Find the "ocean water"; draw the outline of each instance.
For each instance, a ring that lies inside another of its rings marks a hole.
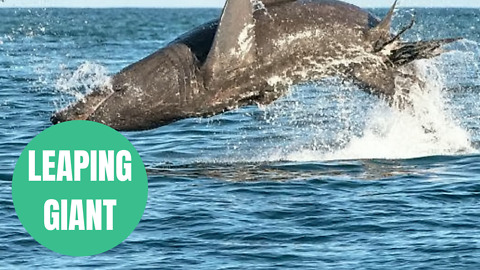
[[[428,91],[417,93],[414,99],[415,114],[396,111],[352,85],[335,78],[293,87],[289,95],[266,108],[248,107],[209,119],[189,119],[151,131],[126,133],[141,155],[149,171],[149,198],[145,215],[134,233],[123,243],[107,253],[87,258],[75,258],[59,255],[41,246],[29,236],[16,217],[11,197],[11,178],[16,161],[22,150],[35,135],[50,126],[49,119],[52,113],[97,84],[103,84],[111,74],[151,53],[191,28],[219,16],[219,9],[0,9],[0,210],[0,269],[62,269],[69,268],[125,269],[480,269],[480,9],[400,9],[395,19],[395,30],[407,24],[413,11],[417,16],[417,24],[405,37],[409,40],[460,37],[465,39],[448,46],[445,54],[435,59],[419,61],[416,66],[425,79]],[[387,12],[380,9],[372,11],[380,16]]]

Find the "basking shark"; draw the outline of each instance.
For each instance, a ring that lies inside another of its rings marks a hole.
[[[403,42],[399,37],[412,26],[415,20],[396,35],[390,32],[396,1],[383,21],[357,6],[333,0],[227,0],[220,19],[206,23],[181,36],[163,48],[142,60],[127,67],[112,77],[110,87],[95,90],[77,102],[54,114],[51,119],[54,124],[72,120],[88,120],[102,123],[118,130],[127,131],[153,129],[185,118],[210,117],[242,106],[257,104],[267,105],[286,94],[291,85],[336,76],[351,80],[363,89],[392,103],[400,97],[408,96],[410,87],[419,80],[411,64],[414,60],[435,57],[442,53],[441,46],[457,39],[410,42]]]

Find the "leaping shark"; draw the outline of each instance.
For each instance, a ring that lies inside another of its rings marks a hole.
[[[408,95],[410,84],[415,83],[417,75],[409,66],[415,60],[435,57],[442,53],[442,46],[457,39],[410,42],[402,42],[400,36],[413,25],[414,21],[395,36],[390,31],[396,1],[384,19],[380,20],[368,12],[354,5],[333,0],[227,0],[220,19],[206,23],[181,36],[163,48],[142,60],[127,67],[112,77],[111,86],[95,90],[78,101],[53,115],[51,120],[54,124],[72,120],[87,120],[99,122],[121,131],[129,131],[153,129],[185,118],[210,117],[243,106],[255,104],[268,105],[287,93],[289,86],[332,76],[340,76],[351,80],[359,85],[363,90],[389,101],[400,95]],[[411,69],[411,72],[401,72],[400,69]]]

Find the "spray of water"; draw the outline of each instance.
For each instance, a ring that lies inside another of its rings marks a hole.
[[[418,61],[415,67],[419,76],[425,83],[424,87],[411,89],[411,108],[400,110],[390,107],[384,102],[361,95],[357,97],[352,97],[352,91],[360,91],[351,85],[338,85],[338,81],[330,81],[325,85],[319,85],[321,91],[339,91],[334,94],[320,95],[316,102],[317,106],[300,108],[299,111],[312,110],[322,111],[331,110],[333,115],[319,115],[325,119],[320,125],[308,130],[314,133],[313,140],[305,140],[305,137],[289,143],[285,148],[289,151],[275,151],[265,159],[270,160],[308,161],[329,160],[362,159],[401,159],[437,155],[452,155],[477,153],[476,149],[472,146],[470,133],[464,128],[450,105],[450,96],[444,90],[446,89],[445,74],[441,71],[444,59]],[[315,113],[307,117],[319,117]],[[337,87],[327,84],[334,83]],[[298,142],[304,140],[303,144]]]
[[[78,100],[84,98],[89,93],[95,89],[102,88],[111,87],[111,79],[108,75],[108,70],[104,66],[91,62],[85,62],[79,66],[76,70],[72,71],[64,68],[60,76],[55,83],[55,89],[61,94],[55,104],[56,108],[60,109],[64,107],[72,101],[72,97]]]

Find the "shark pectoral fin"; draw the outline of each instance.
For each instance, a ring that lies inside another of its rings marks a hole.
[[[207,84],[214,80],[217,77],[223,74],[227,74],[233,70],[239,69],[247,67],[255,61],[256,55],[255,32],[255,20],[253,16],[254,10],[253,3],[249,0],[227,0],[214,40],[213,44],[203,68],[206,74]]]
[[[440,48],[447,44],[460,40],[462,38],[452,38],[446,39],[427,41],[411,42],[406,42],[398,43],[389,56],[389,60],[394,64],[399,66],[407,64],[415,60],[422,59],[426,59],[435,57],[445,52]]]
[[[371,29],[368,33],[369,39],[374,42],[374,50],[376,51],[380,51],[384,46],[391,38],[391,33],[390,31],[393,17],[397,3],[398,0],[396,0],[389,11],[385,18],[375,27]]]

